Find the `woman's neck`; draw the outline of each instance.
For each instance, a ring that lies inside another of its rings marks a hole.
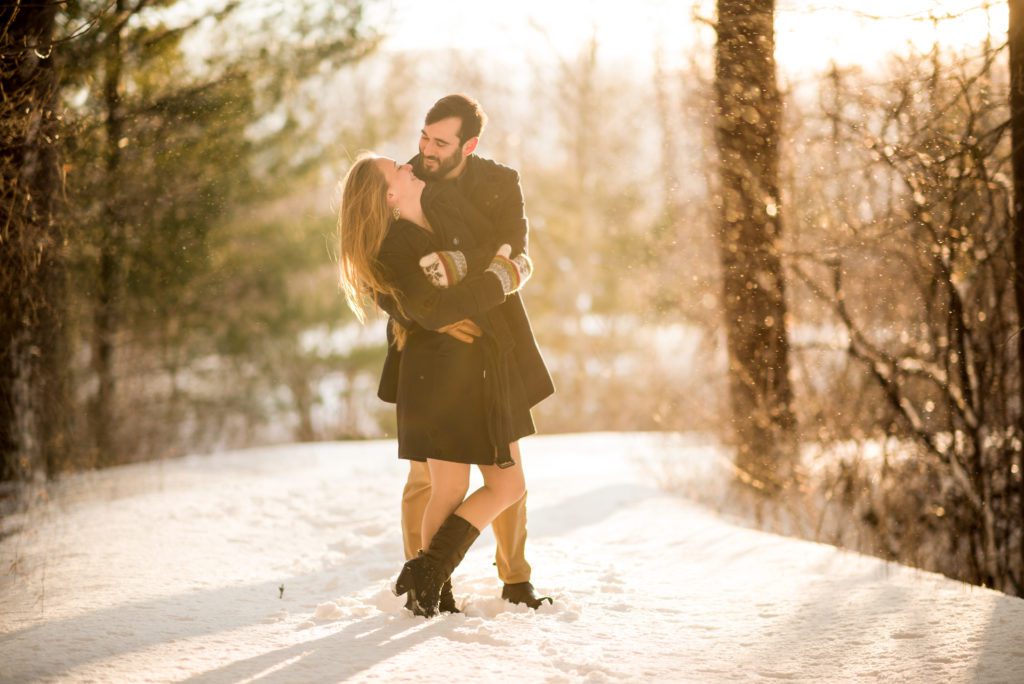
[[[411,198],[407,201],[399,204],[399,211],[402,218],[416,225],[429,231],[432,231],[421,206],[420,196],[416,194],[415,198]]]

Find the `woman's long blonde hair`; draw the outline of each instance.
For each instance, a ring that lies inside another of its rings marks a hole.
[[[386,179],[374,162],[379,157],[372,153],[361,153],[350,168],[342,182],[343,189],[338,222],[339,266],[339,283],[349,306],[361,323],[365,322],[367,309],[377,309],[377,297],[382,295],[391,297],[401,311],[397,289],[382,276],[377,258],[392,220],[392,214],[386,200],[387,186]],[[405,332],[398,324],[393,327],[399,349],[404,346]]]

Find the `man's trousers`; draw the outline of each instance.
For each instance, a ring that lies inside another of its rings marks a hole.
[[[497,546],[495,557],[499,577],[506,585],[530,581],[532,568],[525,559],[526,525],[526,493],[520,500],[506,509],[493,520],[492,526]],[[421,547],[421,526],[423,515],[430,497],[431,487],[429,468],[425,462],[409,461],[410,468],[402,499],[402,527],[405,556],[407,560],[415,557]]]

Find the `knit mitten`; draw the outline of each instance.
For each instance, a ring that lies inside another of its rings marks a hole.
[[[466,256],[460,251],[440,251],[430,253],[420,259],[419,264],[432,285],[438,288],[445,288],[453,286],[464,278],[468,270]]]
[[[504,293],[507,295],[520,290],[532,274],[533,269],[532,260],[524,253],[518,255],[510,260],[511,247],[507,244],[502,245],[486,270],[496,275],[501,282]]]

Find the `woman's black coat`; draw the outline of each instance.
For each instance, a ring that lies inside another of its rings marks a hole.
[[[528,409],[553,392],[553,384],[536,344],[521,298],[516,294],[506,297],[502,294],[498,278],[483,272],[498,247],[487,240],[499,238],[488,220],[467,201],[452,184],[433,184],[425,190],[423,201],[424,210],[434,230],[433,236],[410,223],[399,221],[393,225],[381,251],[379,261],[389,279],[401,289],[404,312],[395,307],[393,302],[381,301],[382,307],[414,334],[417,330],[433,330],[465,318],[472,318],[484,331],[484,336],[473,343],[484,350],[488,381],[483,401],[487,408],[487,428],[500,465],[510,464],[507,444],[534,431]],[[422,255],[440,249],[463,250],[469,264],[469,276],[457,286],[442,291],[433,287],[419,268],[418,261]],[[401,353],[390,343],[378,395],[385,401],[397,401]],[[403,388],[406,404],[424,399],[410,392],[428,391],[415,386]]]
[[[464,172],[456,181],[430,183],[425,190],[423,204],[428,219],[445,237],[445,249],[458,250],[465,245],[467,231],[481,248],[497,250],[499,244],[511,244],[514,254],[527,250],[528,226],[518,173],[513,169],[471,154]],[[516,291],[496,308],[507,324],[512,336],[512,354],[525,389],[527,402],[531,408],[555,392],[554,384],[538,347],[521,294]],[[388,351],[377,394],[384,402],[395,403],[397,395],[399,351],[395,348],[389,325]],[[382,307],[394,318],[396,313],[392,303],[381,301]],[[400,323],[410,324],[398,317]]]

